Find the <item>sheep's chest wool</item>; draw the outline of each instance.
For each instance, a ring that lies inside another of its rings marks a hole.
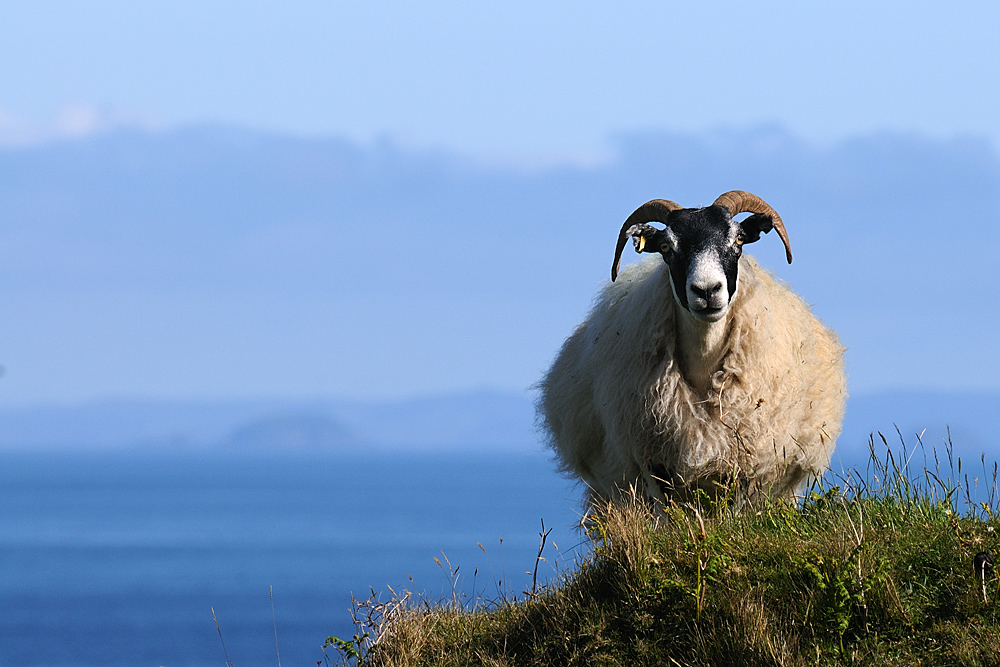
[[[631,486],[638,486],[654,499],[698,487],[712,489],[718,481],[739,480],[744,488],[774,496],[791,496],[828,465],[841,426],[846,398],[843,352],[835,334],[813,316],[805,302],[747,256],[739,258],[739,284],[725,320],[720,363],[700,391],[687,380],[678,356],[678,318],[688,316],[672,293],[669,266],[659,257],[651,257],[629,268],[603,290],[590,314],[567,340],[540,385],[539,409],[553,447],[566,471],[581,477],[595,496],[613,499]]]

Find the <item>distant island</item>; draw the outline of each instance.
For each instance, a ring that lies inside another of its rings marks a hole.
[[[545,448],[535,427],[533,395],[489,389],[400,400],[288,400],[172,401],[161,400],[111,399],[71,405],[56,405],[0,409],[0,450],[114,450],[179,451],[190,449],[337,451],[348,450],[381,451],[538,451]],[[1000,413],[1000,392],[887,391],[850,397],[843,431],[830,465],[835,471],[862,464],[868,457],[867,443],[872,432],[881,432],[892,445],[902,440],[913,443],[919,434],[927,447],[943,447],[950,434],[957,454],[966,460],[966,468],[984,452],[989,459],[1000,454],[995,441],[993,415]]]

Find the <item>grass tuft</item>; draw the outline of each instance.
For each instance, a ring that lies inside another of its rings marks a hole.
[[[360,631],[341,661],[365,666],[476,665],[492,666],[621,665],[1000,665],[1000,580],[991,565],[999,544],[995,510],[997,469],[982,462],[982,476],[971,477],[947,447],[945,462],[921,445],[892,447],[881,437],[871,441],[869,467],[818,481],[799,502],[759,501],[738,509],[704,496],[655,510],[639,499],[591,508],[583,526],[593,548],[556,581],[518,597],[505,594],[498,600],[461,605],[456,596],[435,605],[406,595],[354,603],[354,616]]]

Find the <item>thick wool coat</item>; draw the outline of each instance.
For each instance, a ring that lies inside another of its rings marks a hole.
[[[683,375],[677,356],[677,318],[686,316],[672,294],[667,266],[657,254],[628,268],[604,288],[587,318],[566,341],[540,385],[539,410],[541,422],[564,470],[581,478],[596,497],[614,499],[631,486],[638,486],[654,498],[699,487],[711,490],[719,481],[742,480],[745,488],[775,496],[791,496],[827,467],[841,428],[847,394],[842,348],[835,334],[812,314],[807,304],[748,255],[740,259],[739,286],[726,316],[723,360],[704,394],[695,390]]]

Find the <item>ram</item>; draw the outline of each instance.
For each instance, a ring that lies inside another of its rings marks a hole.
[[[538,415],[564,470],[579,477],[589,487],[592,498],[619,499],[623,491],[636,486],[653,501],[688,496],[698,487],[713,495],[721,489],[735,489],[743,499],[752,496],[791,497],[827,467],[841,427],[847,394],[842,348],[835,334],[818,321],[804,301],[743,252],[743,247],[775,228],[783,243],[789,264],[793,258],[782,218],[760,197],[740,190],[722,194],[710,207],[690,209],[662,199],[648,202],[629,215],[620,232],[609,282],[586,319],[565,342],[539,386]],[[637,251],[654,254],[618,274],[622,251],[631,236]],[[753,213],[741,221],[734,219],[739,213]]]

